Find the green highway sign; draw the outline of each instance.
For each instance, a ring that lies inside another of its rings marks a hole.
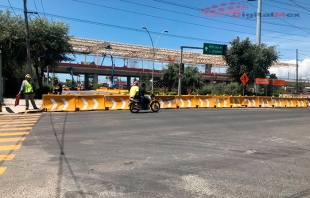
[[[217,44],[205,43],[204,42],[203,49],[203,54],[219,55],[223,55],[224,53],[224,48],[226,48],[226,45]]]

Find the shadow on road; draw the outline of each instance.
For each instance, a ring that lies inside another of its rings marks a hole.
[[[58,178],[56,190],[56,197],[58,198],[62,197],[61,194],[61,189],[63,174],[64,162],[65,164],[65,166],[69,168],[68,169],[73,180],[77,188],[77,191],[76,191],[74,196],[80,196],[84,198],[86,197],[86,196],[77,179],[75,174],[72,169],[70,164],[65,154],[64,149],[64,144],[65,130],[65,126],[68,114],[69,113],[66,113],[64,121],[61,135],[61,139],[59,139],[59,136],[58,136],[54,127],[54,125],[52,117],[52,113],[50,113],[51,126],[53,127],[53,131],[59,146],[60,150],[59,161]]]

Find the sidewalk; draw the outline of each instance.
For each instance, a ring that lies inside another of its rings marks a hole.
[[[15,98],[5,98],[4,100],[4,104],[2,104],[2,112],[0,112],[0,116],[2,114],[10,114],[25,113],[25,99],[20,99],[19,104],[19,105],[15,107]],[[40,99],[35,99],[36,106],[39,108],[42,106],[42,100]],[[29,109],[30,111],[34,109],[33,108],[31,103],[29,100]]]

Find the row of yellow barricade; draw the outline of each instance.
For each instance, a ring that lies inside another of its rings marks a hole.
[[[220,96],[198,95],[179,95],[175,96],[171,95],[159,95],[155,97],[160,103],[162,108],[168,109],[179,108],[230,108],[251,107],[255,108],[282,107],[306,107],[310,106],[310,99],[306,98],[288,98],[272,97],[250,96]],[[102,95],[98,94],[90,95],[62,95],[44,94],[42,100],[42,106],[47,111],[78,111],[101,110],[125,110],[129,109],[129,95]]]

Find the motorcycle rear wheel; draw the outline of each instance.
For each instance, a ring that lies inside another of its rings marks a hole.
[[[150,106],[152,111],[154,112],[158,112],[160,108],[160,103],[158,101],[154,101],[152,102],[151,102]]]
[[[137,109],[137,104],[135,103],[131,103],[129,108],[131,113],[138,113],[139,111],[139,109]]]

